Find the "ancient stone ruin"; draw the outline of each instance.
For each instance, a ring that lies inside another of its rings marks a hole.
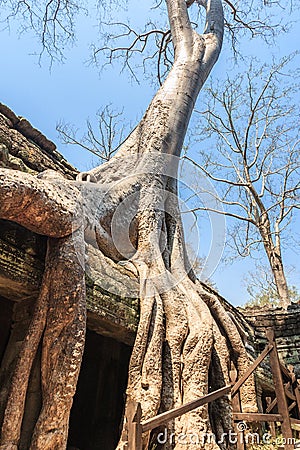
[[[88,310],[86,346],[79,380],[71,414],[69,432],[69,448],[92,450],[100,449],[111,450],[115,448],[118,440],[123,410],[129,360],[139,317],[138,299],[112,294],[109,284],[105,286],[87,278],[87,306]],[[28,231],[15,223],[0,220],[0,427],[3,416],[3,406],[7,397],[12,373],[20,345],[24,337],[31,317],[33,306],[38,294],[43,271],[46,246],[46,238]],[[291,305],[287,311],[282,309],[236,308],[219,296],[228,313],[236,323],[250,356],[254,360],[266,347],[266,329],[274,328],[279,356],[286,369],[300,380],[300,305]],[[5,105],[0,104],[0,166],[35,174],[50,168],[60,172],[70,179],[75,179],[78,172],[61,156],[54,145],[25,119],[18,117]],[[41,403],[41,385],[37,368],[39,355],[38,354],[30,377],[30,387],[26,400],[26,411],[22,426],[20,450],[28,449],[28,443]],[[259,412],[265,412],[275,395],[268,360],[265,360],[256,373],[255,379]],[[300,419],[300,405],[296,402],[289,412],[294,418]],[[121,284],[121,280],[111,279],[112,284],[117,283]],[[109,268],[106,274],[109,280]],[[290,406],[294,403],[291,398]]]

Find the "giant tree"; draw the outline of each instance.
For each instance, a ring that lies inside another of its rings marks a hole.
[[[248,357],[238,330],[215,294],[196,279],[187,258],[177,196],[177,170],[181,149],[193,107],[200,90],[217,60],[222,45],[224,22],[221,0],[198,1],[206,10],[206,24],[202,35],[196,32],[189,18],[188,9],[195,2],[182,0],[166,0],[174,54],[172,67],[140,122],[110,160],[87,173],[80,174],[75,183],[49,170],[36,177],[6,169],[0,170],[1,218],[14,221],[35,232],[49,237],[43,282],[29,329],[21,349],[6,402],[0,449],[17,449],[29,376],[35,354],[41,344],[42,407],[32,435],[31,449],[62,449],[66,447],[69,415],[80,367],[85,337],[85,248],[94,243],[90,265],[97,264],[97,255],[109,262],[116,272],[124,271],[139,283],[140,319],[128,374],[127,402],[131,399],[141,403],[144,418],[150,418],[158,412],[180,405],[228,383],[231,361],[240,376],[248,366]],[[214,403],[212,416],[205,406],[168,424],[168,429],[176,435],[192,430],[204,435],[212,429],[218,437],[231,429],[231,407],[229,397]],[[48,2],[42,38],[46,40],[51,13],[57,18],[65,8],[68,13],[74,5],[66,0],[62,2]],[[246,410],[255,409],[255,392],[250,378],[241,392]],[[201,448],[228,448],[229,444],[206,441]],[[144,436],[144,448],[148,448],[155,434]],[[181,443],[166,443],[164,448],[181,448]]]

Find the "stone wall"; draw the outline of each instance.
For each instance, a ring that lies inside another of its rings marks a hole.
[[[0,167],[5,167],[20,170],[29,173],[36,174],[44,170],[49,169],[56,170],[62,173],[68,178],[73,179],[78,172],[75,168],[70,165],[56,149],[55,144],[49,140],[39,131],[32,126],[27,120],[22,117],[18,116],[5,105],[0,102]]]
[[[276,341],[280,358],[287,365],[292,365],[298,378],[300,379],[300,305],[290,305],[287,310],[280,308],[254,308],[240,309],[243,315],[254,331],[255,342],[258,350],[262,350],[264,347],[266,342],[265,337],[265,329],[271,327],[275,330]]]

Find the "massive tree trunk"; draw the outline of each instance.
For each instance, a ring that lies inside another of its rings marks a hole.
[[[110,258],[140,282],[140,320],[131,359],[128,377],[127,399],[141,402],[143,418],[153,417],[157,413],[185,403],[229,383],[230,360],[240,375],[247,369],[249,361],[239,332],[215,295],[206,289],[195,279],[186,254],[177,197],[177,171],[180,153],[190,116],[198,94],[218,57],[222,45],[223,29],[223,14],[220,0],[200,1],[206,9],[207,20],[204,34],[200,35],[192,29],[185,0],[166,0],[175,54],[174,65],[165,81],[153,99],[143,118],[115,156],[108,162],[86,174],[81,174],[77,183],[57,178],[53,172],[46,172],[41,179],[3,169],[0,173],[0,217],[15,221],[36,232],[49,236],[48,250],[43,284],[32,322],[19,357],[6,406],[0,449],[17,449],[28,379],[34,355],[40,342],[42,346],[41,372],[42,376],[43,404],[32,438],[30,449],[62,449],[66,447],[68,420],[83,350],[85,322],[84,303],[84,248],[83,225],[87,247],[93,243],[105,258]],[[218,438],[231,428],[230,398],[225,398],[214,405],[214,417],[210,419],[208,408],[203,407],[167,424],[168,434],[174,433],[175,437],[163,445],[165,449],[194,448],[194,443],[180,442],[175,438],[181,433],[197,433],[204,449],[229,448],[230,444],[218,444],[204,440],[206,433],[214,431]],[[241,392],[246,411],[255,408],[255,393],[251,377]],[[148,448],[156,438],[156,432],[144,436],[144,449]],[[123,448],[124,442],[120,441],[119,448]]]

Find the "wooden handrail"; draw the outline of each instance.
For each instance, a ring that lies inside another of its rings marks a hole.
[[[142,427],[142,433],[153,429],[165,423],[197,408],[211,402],[228,394],[231,392],[232,386],[226,386],[202,397],[178,407],[160,414],[153,418],[147,420],[141,423]]]
[[[294,375],[293,377],[293,373],[292,375],[287,368],[280,362],[280,367],[282,372],[289,380],[293,382],[295,377]]]
[[[266,409],[266,413],[270,413],[275,406],[276,406],[277,402],[277,398],[275,397],[270,403]]]
[[[244,374],[234,385],[232,389],[231,394],[233,396],[237,393],[239,389],[250,376],[259,365],[266,357],[271,351],[274,347],[273,345],[269,343],[265,348],[263,351],[253,363]]]
[[[276,397],[268,406],[266,413],[243,413],[239,410],[233,413],[233,418],[235,422],[241,420],[252,422],[281,422],[281,426],[284,436],[288,438],[292,437],[291,423],[296,424],[300,424],[300,419],[291,419],[289,416],[289,410],[297,405],[300,413],[300,390],[297,384],[294,394],[288,391],[289,383],[284,387],[282,377],[283,367],[279,360],[274,333],[273,329],[267,329],[266,333],[269,343],[255,361],[250,366],[238,381],[208,394],[202,397],[178,407],[160,414],[141,423],[141,407],[139,403],[131,402],[127,416],[128,428],[128,450],[142,450],[142,433],[149,431],[162,425],[173,419],[229,394],[233,397],[262,361],[270,354],[270,366],[275,387]],[[268,414],[277,403],[278,407],[278,414]],[[289,407],[286,399],[286,395],[295,402]],[[293,446],[288,443],[285,447],[286,450],[292,450]],[[237,400],[236,396],[233,400]]]

